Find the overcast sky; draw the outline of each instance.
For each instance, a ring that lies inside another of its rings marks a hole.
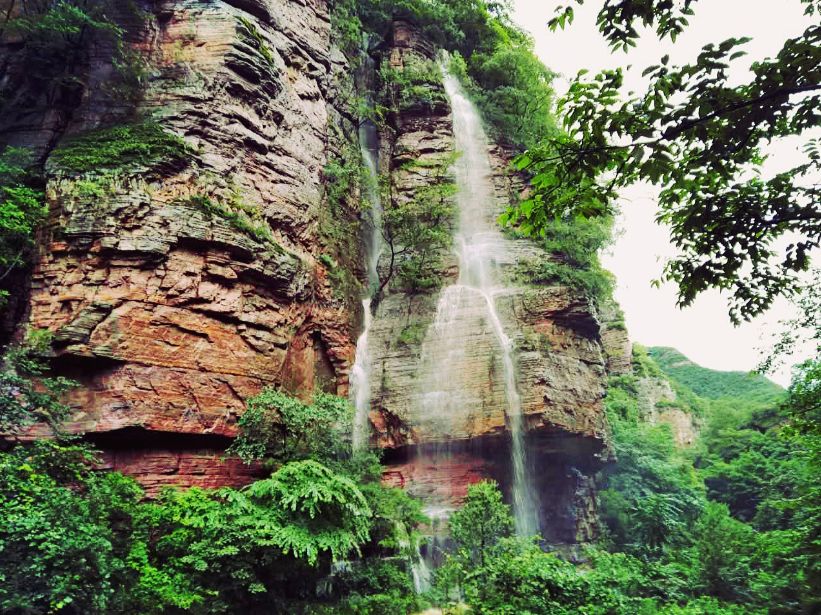
[[[704,293],[691,308],[680,310],[675,307],[676,288],[668,284],[659,289],[651,287],[651,280],[659,278],[666,258],[674,253],[667,230],[653,223],[656,207],[653,187],[635,186],[623,194],[622,215],[619,221],[620,236],[603,261],[618,278],[616,297],[625,311],[628,328],[633,340],[648,346],[656,345],[673,346],[702,366],[723,370],[746,370],[754,368],[760,360],[760,351],[778,328],[778,321],[791,315],[792,307],[782,301],[762,317],[736,328],[728,320],[726,300],[716,292]],[[748,57],[743,59],[734,77],[739,80],[746,78],[749,60],[775,55],[786,38],[800,34],[809,23],[798,0],[701,0],[694,5],[696,14],[685,32],[675,43],[657,41],[651,32],[640,40],[637,48],[628,53],[610,51],[595,27],[596,9],[602,5],[602,0],[588,0],[584,6],[576,8],[576,20],[564,31],[550,32],[546,25],[559,0],[514,0],[515,20],[534,35],[537,53],[546,65],[562,76],[556,84],[556,90],[564,92],[568,79],[584,68],[592,71],[630,65],[625,81],[627,87],[639,92],[644,81],[640,75],[645,67],[657,63],[662,55],[669,54],[673,63],[691,62],[705,43],[721,41],[732,36],[751,36],[754,40],[747,45]],[[772,168],[782,168],[795,162],[798,155],[796,142],[782,144],[770,150]],[[789,380],[789,368],[785,368],[770,376],[785,386]]]

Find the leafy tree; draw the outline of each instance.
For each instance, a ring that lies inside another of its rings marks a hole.
[[[13,434],[36,422],[46,422],[58,430],[60,423],[70,415],[71,408],[60,401],[61,394],[77,385],[73,381],[60,377],[46,377],[47,366],[43,358],[51,349],[51,334],[47,331],[29,330],[23,344],[8,349],[3,359],[3,365],[0,371],[0,434]]]
[[[659,221],[670,225],[672,240],[682,253],[666,265],[665,277],[679,285],[679,305],[689,305],[700,292],[714,287],[731,293],[731,316],[736,322],[766,311],[776,296],[793,292],[796,282],[794,273],[808,269],[811,251],[821,240],[817,177],[821,168],[821,150],[817,141],[806,142],[804,163],[767,179],[756,173],[764,159],[762,148],[771,141],[803,133],[818,124],[817,109],[821,100],[821,27],[813,23],[799,36],[786,40],[777,56],[751,64],[752,79],[734,86],[727,67],[744,55],[743,46],[749,39],[731,39],[704,47],[693,64],[671,67],[667,55],[644,72],[651,82],[643,95],[622,97],[622,70],[607,70],[589,79],[582,70],[559,105],[566,132],[551,136],[519,158],[518,167],[533,173],[531,197],[510,210],[506,221],[539,235],[554,217],[612,215],[620,188],[645,180],[661,187]],[[664,0],[605,1],[597,19],[600,31],[615,50],[636,46],[639,25],[654,28],[658,37],[675,39],[686,26],[696,0],[675,3]],[[551,21],[551,28],[563,27],[573,19],[573,8],[567,6]],[[802,0],[809,16],[820,10],[816,0]],[[786,251],[780,253],[775,243],[781,236],[791,239]]]
[[[12,273],[24,267],[29,263],[34,249],[34,231],[45,219],[47,211],[43,192],[35,176],[28,171],[32,161],[29,150],[8,147],[0,152],[0,284]],[[9,293],[9,288],[0,288],[0,308],[6,303]]]
[[[512,615],[522,613],[568,615],[579,612],[579,607],[586,603],[588,584],[573,564],[560,559],[557,555],[543,552],[538,546],[518,538],[504,538],[496,545],[483,565],[466,578],[464,590],[467,603],[475,613]]]
[[[45,613],[50,612],[89,613],[117,612],[116,604],[133,581],[133,573],[128,563],[131,539],[127,531],[142,492],[134,481],[115,473],[97,473],[92,471],[93,455],[87,448],[74,444],[45,440],[28,447],[18,446],[8,452],[0,453],[0,610],[7,612]],[[132,608],[139,608],[136,600],[131,603]]]
[[[513,521],[509,506],[503,503],[501,492],[494,481],[481,481],[468,487],[467,496],[462,507],[449,518],[450,533],[460,555],[468,566],[484,565],[486,553],[503,538],[511,536],[513,532]]]
[[[698,516],[703,505],[703,492],[690,462],[679,454],[668,428],[663,425],[650,425],[639,418],[636,383],[623,378],[612,382],[605,402],[609,420],[612,426],[615,452],[618,462],[602,471],[601,515],[609,530],[610,538],[618,549],[647,556],[659,557],[667,546],[686,543],[688,529]]]
[[[695,559],[697,566],[699,587],[705,594],[726,600],[743,601],[749,600],[750,582],[753,575],[751,556],[755,553],[756,539],[754,530],[749,526],[730,517],[727,507],[721,504],[710,502],[705,508],[695,528]]]
[[[448,174],[457,154],[452,154],[433,161],[410,161],[398,172],[417,173],[425,177],[425,184],[413,192],[413,199],[401,194],[384,200],[389,204],[383,215],[383,235],[390,253],[389,265],[380,285],[381,292],[395,279],[403,288],[413,292],[422,292],[434,290],[441,284],[441,257],[452,241],[450,229],[454,210],[453,199],[456,193],[456,186]]]
[[[762,361],[758,367],[758,372],[765,373],[782,364],[794,351],[800,344],[805,343],[811,348],[816,357],[821,356],[821,269],[815,268],[810,273],[807,280],[800,287],[794,299],[794,303],[798,312],[796,316],[780,321],[781,330],[775,341],[773,348]]]
[[[167,491],[156,504],[149,505],[141,520],[156,542],[148,561],[152,565],[162,564],[172,571],[172,578],[183,580],[182,595],[188,595],[189,608],[196,612],[231,612],[238,604],[253,609],[266,604],[282,609],[289,599],[304,597],[322,572],[315,567],[321,558],[340,558],[359,550],[368,538],[371,510],[354,482],[313,461],[300,461],[286,464],[268,479],[256,482],[243,489]]]
[[[247,400],[247,410],[239,420],[240,434],[228,451],[248,462],[261,459],[271,459],[279,462],[312,458],[331,462],[346,457],[349,447],[341,436],[348,428],[352,419],[352,410],[349,402],[343,398],[323,393],[316,393],[312,403],[306,403],[279,390],[272,388],[267,388],[258,395]]]
[[[498,36],[495,48],[486,52],[475,52],[465,60],[458,52],[454,52],[449,67],[450,72],[458,77],[478,106],[496,141],[517,149],[535,146],[542,139],[556,131],[555,121],[552,111],[554,94],[551,85],[554,75],[535,55],[533,40],[511,25],[506,23],[497,28]]]

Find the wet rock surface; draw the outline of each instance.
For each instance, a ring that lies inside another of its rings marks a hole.
[[[378,305],[370,335],[373,369],[371,422],[374,445],[387,449],[385,481],[419,494],[432,508],[454,509],[465,495],[468,484],[489,477],[498,480],[507,491],[511,489],[510,447],[511,437],[499,340],[489,326],[486,298],[468,288],[448,292],[455,306],[446,322],[435,322],[442,292],[411,294],[389,286]],[[586,297],[562,286],[535,286],[520,277],[518,263],[528,259],[550,257],[533,242],[500,235],[490,247],[502,279],[493,299],[504,329],[515,347],[515,368],[533,477],[538,477],[537,491],[543,495],[540,520],[550,542],[567,543],[592,540],[596,533],[595,488],[591,476],[609,454],[603,404],[608,360],[601,340],[599,319]],[[394,202],[413,198],[426,179],[404,168],[404,160],[441,159],[454,150],[453,127],[449,109],[409,109],[402,111],[394,122],[395,132],[383,135],[382,170],[389,174]],[[510,171],[510,156],[498,147],[490,148],[491,182],[497,209],[488,213],[490,225],[512,199],[518,198],[524,188],[523,179]],[[400,45],[389,52],[392,65],[401,65],[409,53],[426,53],[411,42],[412,36],[403,26],[399,31]],[[444,254],[441,263],[442,287],[455,283],[459,274],[455,254]],[[439,328],[446,328],[448,344],[431,343]],[[435,382],[438,365],[446,374],[447,382]]]

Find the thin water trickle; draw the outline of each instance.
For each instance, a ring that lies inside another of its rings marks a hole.
[[[355,411],[352,441],[354,450],[361,450],[367,446],[370,434],[369,419],[371,400],[370,376],[371,372],[371,355],[369,347],[369,338],[373,321],[372,310],[372,300],[379,287],[378,263],[383,249],[382,226],[382,206],[378,186],[378,136],[376,127],[370,121],[363,121],[359,129],[359,139],[362,158],[367,174],[365,194],[369,206],[368,245],[366,256],[368,279],[367,295],[362,302],[364,317],[363,330],[357,341],[355,358],[350,377],[351,385],[350,389]]]
[[[512,260],[509,248],[496,223],[496,196],[492,185],[488,141],[477,110],[467,97],[457,79],[445,71],[444,86],[452,107],[455,144],[460,155],[453,167],[457,185],[458,227],[454,242],[459,264],[459,277],[457,283],[442,289],[435,318],[422,347],[422,392],[419,396],[421,415],[437,435],[446,438],[459,428],[451,417],[459,416],[460,408],[481,406],[479,393],[466,386],[463,357],[472,353],[464,328],[479,323],[495,340],[501,362],[507,423],[511,434],[512,498],[517,534],[532,535],[539,531],[537,508],[528,476],[521,399],[517,387],[513,344],[499,316],[496,299],[510,290],[499,281],[498,266]]]

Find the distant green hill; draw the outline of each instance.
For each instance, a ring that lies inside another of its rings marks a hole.
[[[698,396],[709,399],[740,398],[756,404],[767,405],[781,400],[785,393],[784,389],[763,376],[740,371],[718,371],[702,367],[694,363],[675,349],[666,347],[650,347],[648,353],[666,375],[694,392]]]

